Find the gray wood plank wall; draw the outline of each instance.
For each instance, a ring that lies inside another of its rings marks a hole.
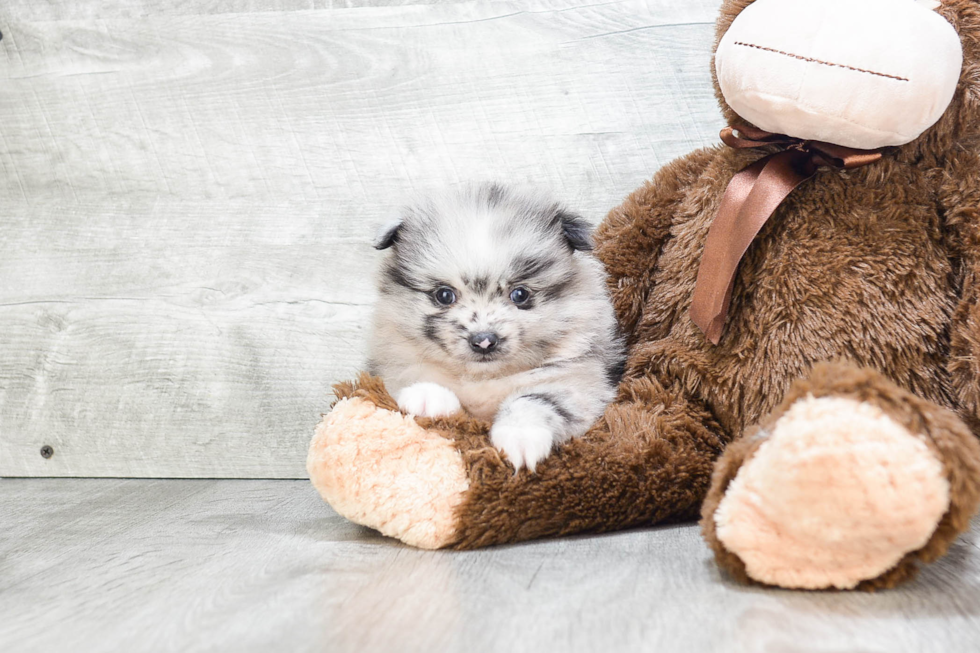
[[[329,404],[331,383],[354,374],[362,363],[371,302],[374,228],[417,191],[489,178],[544,186],[595,221],[668,160],[716,140],[721,122],[711,87],[709,65],[717,0],[590,2],[586,0],[441,1],[327,0],[6,0],[0,7],[0,460],[0,476],[302,477],[311,430]],[[55,451],[47,460],[38,453],[45,444]]]

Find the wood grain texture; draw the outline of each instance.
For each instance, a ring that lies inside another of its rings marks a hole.
[[[912,584],[878,594],[780,591],[738,586],[719,574],[696,526],[688,525],[531,543],[472,552],[428,552],[410,549],[340,518],[322,503],[307,481],[3,479],[0,488],[0,650],[27,652],[162,651],[329,651],[333,653],[373,651],[661,651],[703,653],[826,652],[939,653],[975,651],[980,640],[980,521],[954,545],[948,557],[929,567]]]
[[[4,197],[0,253],[0,476],[303,477],[306,445],[334,381],[351,376],[364,360],[364,333],[372,300],[372,232],[414,192],[488,178],[545,186],[595,222],[666,161],[714,141],[721,122],[708,75],[717,0],[432,2],[258,0],[12,1],[0,5],[0,196]],[[38,455],[45,443],[56,449],[50,460]]]

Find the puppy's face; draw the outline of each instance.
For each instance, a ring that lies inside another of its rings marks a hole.
[[[460,374],[489,377],[537,367],[575,327],[575,296],[580,267],[576,252],[590,248],[588,223],[550,202],[531,195],[509,192],[497,186],[484,186],[433,201],[411,209],[380,236],[376,247],[389,250],[381,274],[381,299],[378,309],[378,335],[415,349],[422,360],[438,363]]]

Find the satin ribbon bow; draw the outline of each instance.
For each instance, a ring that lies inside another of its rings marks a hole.
[[[726,320],[738,265],[753,240],[778,207],[795,188],[815,175],[821,167],[850,169],[870,164],[881,159],[883,150],[860,150],[817,141],[807,141],[746,126],[724,128],[719,136],[726,145],[738,149],[780,146],[780,151],[767,155],[738,172],[728,184],[716,216],[708,232],[689,315],[709,341],[717,345],[721,338]]]

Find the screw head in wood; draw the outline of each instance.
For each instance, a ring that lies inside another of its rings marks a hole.
[[[41,456],[46,459],[50,459],[54,454],[54,449],[49,445],[45,445],[41,447],[40,452]]]

